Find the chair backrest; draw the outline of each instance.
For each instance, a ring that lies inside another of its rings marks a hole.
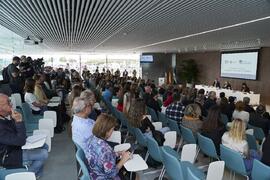
[[[256,139],[253,135],[247,134],[246,135],[246,141],[247,139],[249,149],[251,149],[258,150],[258,146],[256,140]]]
[[[186,143],[195,144],[196,144],[196,139],[194,135],[193,134],[192,130],[183,126],[184,125],[180,125],[181,132],[183,139]]]
[[[18,172],[20,173],[15,173],[7,175],[5,178],[5,180],[36,180],[36,177],[34,173],[32,172]]]
[[[171,148],[175,148],[177,139],[177,135],[176,131],[169,131],[165,133],[164,136],[165,141],[164,141],[163,145],[166,146],[170,146]]]
[[[145,147],[147,146],[147,141],[145,137],[141,131],[140,129],[136,128],[134,128],[134,131],[136,139],[139,145]]]
[[[158,121],[158,118],[155,110],[149,107],[147,108],[149,112],[149,113],[151,116],[151,118],[153,122]]]
[[[121,144],[121,132],[119,131],[113,131],[112,135],[106,140],[112,142],[116,143]]]
[[[164,166],[165,166],[167,175],[173,180],[182,180],[184,175],[182,170],[180,161],[175,157],[166,151],[165,147],[161,147],[160,150],[161,153]]]
[[[149,136],[146,137],[147,141],[147,145],[148,151],[150,155],[155,161],[162,162],[160,151],[160,148],[157,143],[155,139]]]
[[[117,111],[119,110],[116,110],[119,116],[119,120],[120,120],[123,126],[127,127],[127,123],[128,123],[126,118],[123,113],[124,112]]]
[[[197,145],[195,144],[187,144],[183,146],[181,154],[181,161],[187,161],[193,164],[195,161],[195,159],[197,151]]]
[[[229,117],[225,114],[221,113],[221,117],[220,121],[226,126],[229,121],[228,118]]]
[[[210,163],[210,164],[208,168],[206,180],[222,180],[223,178],[225,163],[224,161],[217,161]]]
[[[9,98],[11,102],[13,110],[14,109],[18,108],[17,107],[15,98],[12,96],[9,97]]]
[[[46,119],[52,119],[53,120],[53,124],[55,128],[56,127],[57,121],[57,113],[54,111],[45,111],[43,117]]]
[[[160,122],[162,122],[163,127],[164,126],[167,126],[168,120],[165,114],[162,113],[158,111],[157,114],[158,112],[158,118]]]
[[[253,162],[253,166],[251,174],[252,180],[269,180],[270,178],[270,166],[268,166],[259,161],[255,159]]]
[[[181,132],[178,124],[175,120],[168,119],[168,125],[170,129],[170,130],[175,131],[176,131],[179,136],[181,136]]]
[[[212,140],[212,139],[209,138],[204,136],[199,133],[197,133],[198,142],[200,149],[202,152],[210,157],[217,159],[219,158],[217,154],[215,146]]]
[[[225,162],[225,166],[229,169],[238,173],[242,175],[246,176],[247,174],[244,163],[243,158],[240,153],[237,152],[221,144],[220,147],[220,154],[221,152],[220,158]]]
[[[200,180],[200,178],[199,178],[195,175],[194,175],[190,169],[191,168],[187,168],[187,172],[188,170],[187,175],[187,180]]]
[[[16,107],[22,107],[22,103],[21,94],[17,93],[11,94],[11,97],[14,98],[16,105]]]
[[[162,129],[162,122],[153,122],[152,124],[155,128],[155,130],[159,130]]]
[[[80,178],[81,179],[86,180],[90,180],[91,178],[89,174],[88,168],[87,168],[86,164],[86,160],[84,152],[82,149],[78,149],[76,153],[76,158],[78,162],[79,163],[83,174]]]
[[[54,132],[53,121],[52,119],[40,119],[39,122],[39,127],[38,125],[39,129],[46,129],[50,131],[50,137],[53,137],[54,136]]]
[[[33,135],[46,134],[47,138],[46,136],[46,142],[45,142],[48,146],[48,152],[52,151],[51,150],[51,134],[49,130],[47,129],[37,129],[39,130],[34,130],[33,133]]]
[[[247,129],[245,133],[248,134],[252,135],[253,137],[254,133],[254,129]]]
[[[23,118],[25,122],[33,121],[34,117],[33,116],[32,111],[29,105],[30,104],[24,103],[22,103],[22,106]]]

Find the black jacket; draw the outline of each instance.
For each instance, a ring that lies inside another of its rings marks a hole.
[[[14,120],[0,119],[0,152],[5,152],[3,151],[7,150],[7,155],[8,155],[5,159],[4,164],[0,163],[6,168],[18,168],[22,167],[22,151],[21,146],[25,145],[26,141],[26,130],[23,122],[15,123],[15,121]],[[2,162],[2,156],[1,158],[0,156],[1,160]]]

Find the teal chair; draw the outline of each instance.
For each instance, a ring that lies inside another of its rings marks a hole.
[[[4,180],[7,175],[15,173],[23,172],[27,172],[27,169],[22,168],[14,169],[7,169],[4,168],[0,169],[0,180]]]
[[[38,129],[38,122],[29,122],[28,119],[24,119],[27,117],[25,117],[22,109],[20,108],[16,108],[16,111],[20,113],[21,114],[22,114],[23,121],[25,125],[26,129],[27,136],[31,136],[34,130]]]
[[[194,175],[190,169],[189,167],[188,169],[188,173],[187,171],[188,175],[187,180],[201,180],[195,175]]]
[[[225,126],[226,128],[226,126],[229,121],[228,116],[225,114],[221,113],[221,119],[220,120]]]
[[[83,180],[91,180],[91,178],[89,174],[89,172],[85,163],[86,161],[85,155],[82,149],[78,149],[76,153],[76,158],[78,162],[80,165],[80,167],[82,171],[82,176],[78,179]]]
[[[249,124],[248,123],[248,128],[251,129],[255,130],[254,131],[254,135],[256,139],[257,140],[261,142],[262,142],[263,138],[264,140],[265,135],[263,129],[255,126],[253,126]]]
[[[220,160],[219,159],[219,157],[216,150],[215,146],[213,142],[210,138],[204,136],[199,133],[197,133],[198,143],[199,146],[201,151],[206,155],[210,157],[211,158]]]
[[[168,120],[165,114],[162,113],[158,111],[157,114],[158,112],[158,118],[161,123],[162,121],[162,126],[164,127],[168,126]]]
[[[160,146],[159,148],[158,144],[155,139],[149,136],[146,137],[147,143],[147,145],[148,151],[151,157],[156,161],[162,163],[163,161],[160,150]],[[179,154],[170,147],[168,146],[166,146],[162,147],[165,148],[167,152],[171,154],[173,156],[178,159],[180,159]],[[163,177],[163,176],[165,172],[165,168],[163,164],[163,167],[159,176],[159,177]]]
[[[147,106],[147,110],[148,112],[151,116],[152,122],[157,122],[159,120],[157,114],[155,110]]]
[[[44,117],[40,115],[34,115],[33,116],[32,111],[30,107],[27,103],[22,103],[22,108],[23,116],[24,120],[28,123],[38,123],[40,118],[41,119]]]
[[[200,177],[200,179],[205,179],[205,174],[195,166],[191,163],[186,161],[182,161],[177,157],[173,155],[170,151],[172,150],[170,149],[165,146],[160,148],[161,155],[162,157],[163,163],[165,167],[167,175],[173,180],[186,180],[188,176],[187,171],[189,169],[198,177]]]
[[[270,166],[268,166],[259,161],[255,159],[253,162],[253,166],[251,174],[252,180],[270,180]]]
[[[249,149],[251,149],[258,150],[258,146],[256,141],[256,137],[255,139],[254,135],[246,134],[246,141],[247,139]]]
[[[181,138],[178,144],[177,151],[178,153],[182,144],[183,139],[181,135],[181,131],[178,124],[175,120],[168,119],[168,127],[169,127],[171,131],[176,131],[179,137],[181,137]]]
[[[191,129],[187,128],[182,125],[180,125],[181,132],[183,140],[187,143],[190,144],[196,144],[196,139]]]
[[[220,145],[220,158],[225,162],[225,166],[230,170],[234,172],[235,175],[235,172],[244,176],[248,178],[248,174],[246,170],[243,158],[240,153],[237,152],[223,145]]]

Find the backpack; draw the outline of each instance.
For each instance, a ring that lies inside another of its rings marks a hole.
[[[4,83],[8,83],[9,81],[8,67],[9,66],[5,67],[2,71],[3,81]]]

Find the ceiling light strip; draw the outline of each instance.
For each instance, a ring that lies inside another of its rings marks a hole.
[[[266,16],[268,17],[265,17],[257,19],[244,22],[231,25],[214,29],[201,32],[188,35],[171,39],[154,43],[146,45],[133,48],[124,50],[119,50],[122,51],[130,51],[135,50],[152,46],[154,46],[158,45],[175,41],[197,36],[214,32],[231,28],[237,27],[248,24],[256,22],[263,21],[269,19],[270,19],[270,16]]]

